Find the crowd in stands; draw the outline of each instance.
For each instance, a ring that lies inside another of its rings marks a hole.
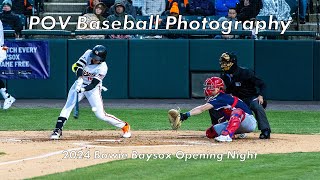
[[[258,15],[274,15],[279,20],[290,20],[290,7],[286,1],[287,0],[88,0],[88,7],[84,10],[83,14],[89,13],[93,13],[93,9],[96,4],[100,2],[104,3],[106,5],[107,9],[103,15],[105,17],[115,14],[114,6],[121,1],[125,6],[125,13],[131,15],[135,18],[138,16],[144,16],[157,15],[166,16],[170,14],[170,10],[175,2],[178,6],[180,15],[189,16],[207,16],[226,17],[230,8],[236,9],[237,13],[237,18],[240,20],[248,20],[254,18]],[[302,1],[307,1],[305,0],[299,0]]]
[[[1,6],[0,20],[1,20],[5,31],[6,30],[13,30],[15,31],[15,35],[16,39],[21,37],[21,32],[24,28],[24,27],[27,22],[27,18],[32,15],[37,15],[40,13],[38,12],[43,12],[43,8],[44,0],[32,0],[34,1],[26,0],[3,0]],[[33,4],[30,3],[32,2]]]
[[[142,17],[153,15],[161,15],[160,23],[160,29],[165,27],[166,17],[171,16],[178,18],[179,14],[185,17],[212,17],[219,22],[228,21],[232,21],[232,25],[237,21],[256,21],[256,16],[268,16],[273,15],[276,20],[287,21],[292,19],[290,13],[290,8],[285,0],[89,0],[87,8],[83,12],[83,16],[89,13],[94,14],[101,20],[101,16],[112,22],[116,20],[123,22],[125,14],[130,15],[130,20],[134,21],[137,20],[146,19]],[[214,36],[214,38],[227,39],[240,38],[240,36],[230,35]],[[96,6],[100,6],[102,4],[106,4],[102,11],[102,15],[98,15],[94,10]],[[182,38],[185,36],[179,35],[168,35],[167,38]],[[130,38],[130,36],[108,36],[108,38]],[[177,25],[171,25],[169,29],[177,29]]]
[[[20,19],[19,15],[14,12],[17,11],[15,12],[22,13],[20,12],[24,12],[28,9],[23,8],[19,5],[14,7],[11,0],[4,0],[2,3],[2,11],[0,14],[0,19],[2,22],[4,31],[5,30],[14,30],[15,32],[15,37],[18,38],[20,37],[21,32],[23,28],[23,24]],[[16,10],[14,11],[12,10]]]
[[[87,6],[83,11],[82,15],[87,17],[88,21],[85,23],[89,24],[93,20],[98,20],[102,23],[105,19],[111,22],[118,20],[123,23],[125,14],[130,15],[129,19],[133,21],[144,19],[143,17],[146,17],[152,15],[161,15],[160,28],[165,27],[166,17],[171,16],[177,17],[182,14],[185,17],[214,17],[210,18],[220,22],[227,21],[232,21],[233,23],[238,20],[243,21],[249,20],[254,21],[257,16],[268,16],[273,15],[277,21],[278,20],[286,21],[291,20],[290,7],[286,2],[286,0],[87,0]],[[4,25],[4,29],[11,29],[16,31],[16,37],[19,37],[22,29],[23,29],[23,22],[19,21],[20,15],[29,16],[36,12],[43,12],[43,0],[34,0],[34,4],[30,4],[29,0],[4,0],[2,4],[2,11],[0,14],[0,19]],[[308,0],[300,0],[303,7],[300,11],[300,19],[301,24],[305,23],[305,10],[306,6],[304,2]],[[226,39],[239,38],[239,36],[227,35],[214,37]],[[102,38],[102,36],[79,36],[79,38]],[[108,36],[108,38],[129,38],[132,36],[117,36]],[[179,38],[184,36],[172,36],[167,37],[174,38]],[[177,29],[174,24],[170,29]],[[37,6],[36,11],[33,6]]]

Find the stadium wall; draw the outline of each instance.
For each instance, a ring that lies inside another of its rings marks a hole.
[[[268,88],[267,99],[276,100],[320,100],[320,42],[309,40],[290,41],[280,40],[198,40],[193,39],[163,40],[76,40],[55,39],[49,40],[51,73],[50,78],[46,80],[8,80],[7,85],[10,92],[18,98],[32,99],[37,98],[60,99],[66,98],[68,90],[76,78],[71,70],[71,65],[87,50],[98,44],[104,45],[108,48],[107,62],[109,70],[103,84],[109,89],[106,93],[102,93],[103,97],[113,99],[120,98],[124,99],[129,98],[192,98],[191,88],[193,81],[191,77],[192,73],[201,74],[219,73],[220,69],[218,61],[220,54],[225,51],[235,52],[238,56],[238,62],[240,66],[245,66],[255,70],[256,74],[266,82]]]

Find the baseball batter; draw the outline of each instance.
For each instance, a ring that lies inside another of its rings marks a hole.
[[[203,105],[196,107],[190,111],[185,113],[180,113],[180,120],[183,121],[189,117],[194,115],[198,115],[207,110],[214,109],[222,112],[228,121],[214,125],[207,129],[206,134],[207,138],[215,138],[216,141],[223,142],[230,142],[234,136],[234,134],[238,134],[252,132],[256,129],[256,121],[251,111],[247,105],[241,100],[229,94],[224,94],[224,83],[222,79],[218,77],[211,77],[206,80],[204,84],[204,92],[207,98],[207,102]]]
[[[85,96],[87,98],[96,116],[100,119],[114,126],[122,129],[123,133],[122,137],[127,138],[131,137],[130,126],[129,124],[104,111],[103,101],[101,95],[102,81],[106,75],[108,70],[108,67],[105,61],[107,54],[106,48],[101,45],[97,45],[91,50],[87,50],[80,58],[72,67],[72,69],[76,74],[78,78],[72,86],[69,91],[67,101],[59,116],[57,121],[56,126],[51,136],[51,139],[59,139],[62,135],[62,131],[63,127],[70,115],[70,114],[76,103],[76,98],[77,94],[80,102]]]
[[[7,93],[7,90],[5,86],[5,84],[0,78],[0,92],[1,94],[5,100],[3,105],[3,109],[7,109],[11,107],[11,105],[17,100],[14,97]],[[7,55],[6,50],[8,49],[4,44],[4,37],[3,26],[1,20],[0,21],[0,46],[1,44],[0,53],[0,63],[1,63],[6,59]]]

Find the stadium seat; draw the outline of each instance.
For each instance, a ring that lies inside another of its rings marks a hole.
[[[106,6],[110,8],[113,4],[114,6],[115,0],[103,0],[100,2],[103,2]]]
[[[209,21],[217,20],[220,19],[215,16],[206,16],[206,19]]]
[[[203,17],[201,16],[183,16],[183,20],[184,20],[188,22],[194,21],[195,20],[200,22],[201,20],[202,22]]]
[[[136,16],[136,20],[144,21],[148,21],[150,18],[150,16]]]
[[[258,16],[257,15],[256,20],[261,21],[265,21],[266,23],[266,27],[270,26],[269,25],[269,20],[270,16]],[[273,16],[273,20],[276,20],[275,16],[274,18]]]
[[[21,14],[16,14],[18,15],[23,26],[23,29],[25,29],[26,23],[26,19],[25,15]]]

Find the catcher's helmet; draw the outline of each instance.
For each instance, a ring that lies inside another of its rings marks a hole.
[[[231,67],[235,64],[237,64],[237,57],[234,53],[224,52],[220,57],[219,61],[221,69],[224,71],[226,71],[230,70]]]
[[[101,62],[104,62],[106,58],[107,52],[106,48],[104,47],[106,46],[100,45],[96,45],[92,50],[90,56],[92,58]]]
[[[217,77],[213,77],[206,79],[206,81],[204,83],[204,92],[205,96],[212,96],[212,94],[214,90],[214,88],[219,88],[220,90],[224,90],[224,82],[221,78]]]

